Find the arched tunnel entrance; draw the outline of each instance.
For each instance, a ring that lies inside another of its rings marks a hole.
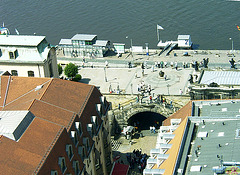
[[[167,118],[162,115],[158,113],[148,111],[146,112],[141,112],[134,115],[128,119],[128,125],[136,127],[136,125],[139,129],[140,130],[149,130],[150,126],[155,126],[156,129],[160,129],[159,128],[162,124],[162,122]]]

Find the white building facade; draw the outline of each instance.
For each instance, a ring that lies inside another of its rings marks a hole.
[[[70,39],[61,39],[58,46],[58,52],[59,52],[65,57],[79,57],[81,58],[86,57],[90,58],[95,57],[104,57],[110,49],[110,41],[106,40],[99,40],[97,39],[97,35],[83,34],[76,34]]]
[[[8,71],[12,76],[33,77],[51,77],[58,78],[59,76],[57,64],[56,54],[55,47],[51,47],[49,43],[46,41],[45,36],[15,35],[0,35],[0,69],[3,71]]]

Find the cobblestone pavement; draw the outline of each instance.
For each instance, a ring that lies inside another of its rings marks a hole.
[[[142,150],[142,153],[146,153],[149,157],[150,153],[150,150],[154,148],[155,148],[157,139],[157,133],[155,134],[149,132],[151,131],[147,130],[144,130],[140,132],[143,133],[143,137],[139,137],[138,135],[134,138],[132,140],[132,144],[129,144],[129,140],[128,140],[124,137],[123,136],[115,140],[115,142],[117,141],[121,142],[120,146],[117,149],[113,150],[113,157],[120,156],[120,159],[117,160],[117,162],[123,162],[124,164],[128,164],[128,162],[126,156],[127,153],[132,153],[134,149]],[[130,169],[129,174],[132,175],[140,175],[143,173],[140,173],[136,165],[135,165],[134,169]]]

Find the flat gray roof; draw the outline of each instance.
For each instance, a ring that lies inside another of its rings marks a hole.
[[[186,174],[190,174],[192,175],[197,174],[212,175],[213,173],[212,168],[216,166],[220,166],[220,161],[218,157],[223,157],[223,161],[227,161],[230,162],[235,161],[240,162],[240,153],[239,149],[240,145],[240,139],[236,137],[236,129],[240,129],[240,118],[234,118],[230,119],[230,118],[221,119],[217,118],[213,119],[209,118],[194,117],[191,119],[199,120],[197,126],[196,135],[200,132],[207,132],[209,136],[202,138],[197,136],[192,142],[192,147],[189,158],[189,163],[187,169]],[[191,166],[200,166],[202,167],[200,172],[190,172]],[[202,121],[204,118],[204,124]]]
[[[90,41],[94,39],[96,36],[97,38],[97,35],[87,34],[78,34],[74,35],[71,39],[72,40],[77,40],[86,41]]]
[[[110,41],[106,40],[96,40],[96,44],[95,42],[94,46],[101,46],[105,47],[108,43]]]
[[[213,173],[212,167],[220,166],[220,160],[222,156],[224,162],[240,162],[240,153],[239,149],[240,145],[240,100],[212,100],[210,101],[193,101],[193,108],[197,109],[196,108],[200,109],[200,116],[189,117],[190,121],[195,124],[195,136],[191,143],[191,151],[188,155],[189,162],[186,169],[186,174],[195,175],[195,174],[212,175]]]
[[[240,72],[238,71],[204,71],[203,75],[202,76],[202,80],[201,78],[200,84],[206,84],[208,85],[213,82],[217,83],[219,85],[240,85]]]
[[[72,45],[72,40],[70,39],[61,39],[59,43],[59,45]]]
[[[190,39],[190,35],[178,35],[178,40],[181,39],[182,40],[186,39]]]
[[[218,117],[227,117],[225,116],[231,117],[235,117],[239,115],[240,115],[240,101],[238,100],[224,100],[220,101],[220,100],[212,101],[207,101],[203,103],[199,102],[194,102],[196,107],[197,106],[198,106],[200,110],[200,114],[201,116]]]
[[[0,45],[9,46],[36,46],[46,37],[44,36],[27,35],[26,35],[0,35]]]

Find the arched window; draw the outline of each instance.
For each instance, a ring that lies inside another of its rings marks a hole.
[[[28,71],[28,77],[34,77],[34,71]]]

